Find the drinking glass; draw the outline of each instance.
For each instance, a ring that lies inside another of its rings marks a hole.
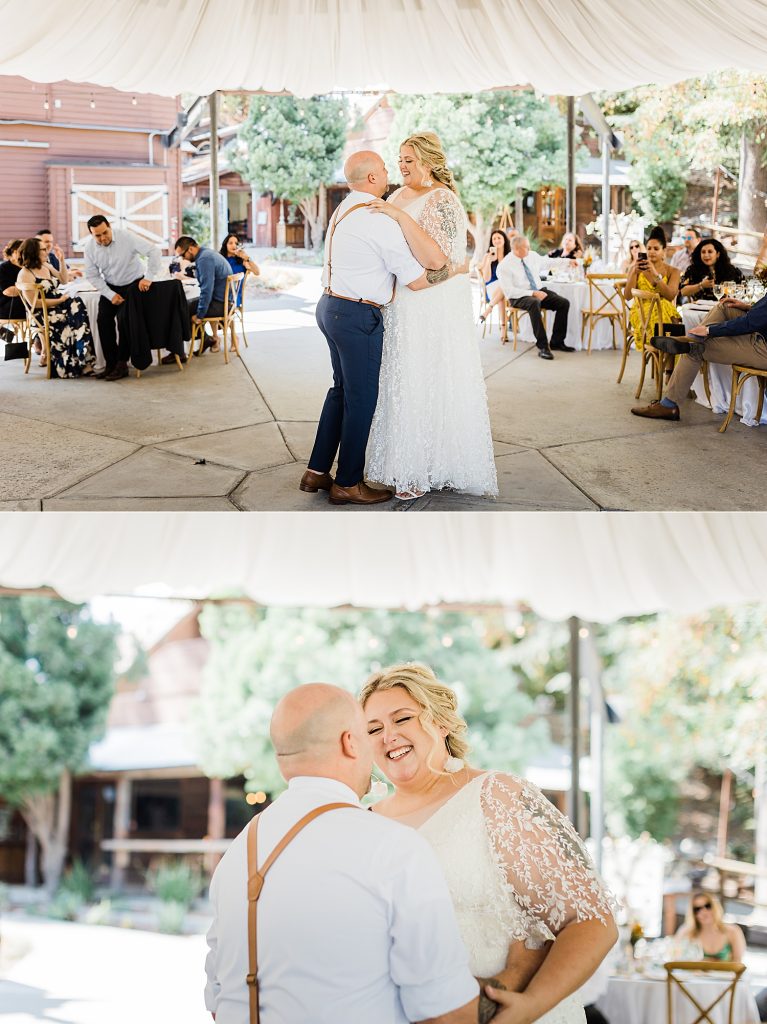
[[[723,297],[724,293],[724,284],[721,282],[715,282],[713,289],[713,292],[716,299],[719,300]]]

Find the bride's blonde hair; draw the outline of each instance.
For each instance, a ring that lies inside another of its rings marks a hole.
[[[418,160],[428,168],[433,178],[453,192],[457,192],[453,173],[447,166],[447,159],[438,136],[434,133],[426,131],[414,134],[405,139],[399,147],[408,146],[412,147]]]
[[[391,666],[371,675],[366,682],[359,696],[359,700],[363,708],[374,692],[400,687],[423,709],[419,716],[419,721],[427,734],[440,744],[444,741],[438,730],[443,727],[447,732],[444,742],[449,755],[465,760],[471,749],[466,739],[467,724],[457,711],[457,699],[454,691],[439,681],[430,667],[417,663],[403,663]],[[429,763],[429,768],[440,775],[441,771]]]

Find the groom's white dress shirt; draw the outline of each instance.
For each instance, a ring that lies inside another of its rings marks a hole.
[[[511,251],[497,266],[497,278],[504,295],[509,299],[525,296],[531,296],[533,290],[541,290],[542,286],[541,273],[550,267],[549,258],[541,256],[531,250],[526,257],[524,261],[535,283],[534,289],[525,271],[522,260]]]
[[[465,1005],[478,994],[478,985],[468,969],[468,955],[461,940],[444,876],[430,845],[413,829],[359,808],[358,797],[345,784],[326,778],[302,777],[291,780],[287,791],[262,813],[258,831],[259,865],[295,822],[315,807],[340,800],[357,806],[328,812],[311,822],[286,848],[268,872],[258,906],[258,971],[262,1024],[401,1024],[428,1019]],[[216,1014],[216,1024],[248,1024],[247,857],[245,829],[231,844],[212,878],[210,897],[214,919],[208,934],[206,1007]]]
[[[338,295],[357,300],[366,299],[382,305],[390,302],[395,277],[401,286],[406,286],[422,276],[424,269],[412,255],[399,225],[387,215],[361,209],[355,211],[338,223],[345,211],[359,203],[368,203],[375,198],[368,193],[351,191],[331,217],[338,225],[332,236],[332,273],[331,290]],[[329,246],[326,237],[325,258],[322,279],[323,287],[328,287],[328,272],[327,261]]]

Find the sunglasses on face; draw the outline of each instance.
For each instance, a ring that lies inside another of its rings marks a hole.
[[[711,910],[713,905],[709,902],[693,906],[693,910],[695,914],[696,914],[702,910]]]

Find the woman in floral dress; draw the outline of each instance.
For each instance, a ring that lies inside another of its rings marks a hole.
[[[43,287],[48,314],[51,367],[51,376],[71,378],[93,374],[93,365],[95,361],[95,348],[86,308],[80,297],[62,295],[59,289],[60,281],[67,282],[66,270],[62,269],[59,276],[49,263],[45,262],[41,241],[35,237],[24,240],[20,250],[21,269],[17,279],[17,286],[30,304],[35,298],[35,288],[39,285]]]

